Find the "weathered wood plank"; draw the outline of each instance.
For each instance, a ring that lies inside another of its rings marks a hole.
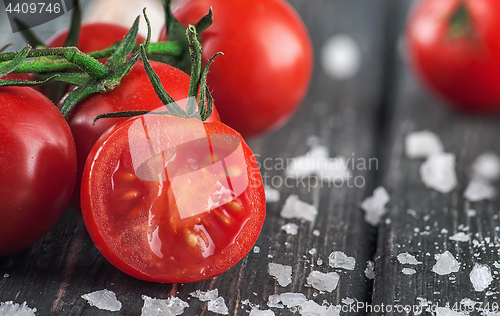
[[[500,119],[496,117],[482,117],[466,116],[447,107],[420,87],[400,58],[397,62],[397,83],[394,90],[394,111],[386,141],[383,171],[380,183],[386,187],[391,197],[387,223],[380,224],[372,307],[403,305],[419,305],[420,297],[440,306],[460,304],[462,299],[468,298],[484,304],[498,302],[499,281],[496,275],[498,271],[492,264],[500,258],[498,251],[498,216],[499,200],[471,203],[462,196],[471,176],[471,165],[476,157],[487,151],[500,153],[500,144],[497,136],[500,131]],[[410,132],[427,129],[434,132],[443,140],[445,151],[456,154],[457,164],[456,168],[459,186],[449,194],[442,194],[426,187],[421,180],[419,170],[423,160],[412,160],[406,157],[404,149],[404,138]],[[468,275],[476,262],[488,265],[492,270],[494,280],[486,291],[475,292]],[[441,276],[431,271],[436,261],[434,255],[449,250],[460,263],[459,272]],[[412,266],[398,262],[397,255],[405,252],[413,255],[423,264]],[[460,231],[471,234],[471,242],[454,242],[448,238]],[[393,309],[392,313],[387,311],[383,315],[415,315]],[[413,275],[402,274],[402,268],[413,268],[418,272]],[[409,0],[402,7],[402,18],[409,5]],[[468,210],[476,210],[476,216],[468,216]],[[480,315],[477,306],[472,315]],[[484,244],[474,246],[475,240]],[[468,307],[462,306],[462,312]]]
[[[339,188],[323,183],[322,187],[310,188],[301,183],[278,188],[281,194],[281,201],[268,204],[268,215],[257,244],[261,250],[258,254],[251,252],[239,263],[227,272],[213,279],[193,284],[156,284],[133,279],[111,266],[99,253],[93,245],[78,214],[69,210],[55,229],[31,248],[12,256],[0,258],[0,276],[7,273],[8,277],[0,278],[0,301],[13,300],[19,303],[27,301],[29,306],[38,308],[38,315],[138,315],[143,304],[141,295],[160,298],[175,295],[191,304],[183,315],[208,315],[206,303],[189,298],[189,293],[198,289],[205,291],[216,287],[225,299],[231,314],[246,315],[250,307],[242,303],[247,300],[264,308],[270,294],[288,292],[300,292],[320,304],[325,300],[334,304],[341,304],[343,298],[351,298],[361,302],[369,302],[371,283],[364,275],[367,260],[373,257],[376,230],[365,223],[359,204],[374,189],[376,168],[352,170],[353,176],[361,178],[365,181],[361,187],[350,187],[346,184]],[[377,158],[378,131],[378,106],[382,97],[386,4],[383,0],[319,0],[315,1],[295,0],[291,4],[298,9],[311,33],[316,60],[311,87],[303,106],[288,124],[278,131],[250,142],[261,164],[267,157],[271,163],[306,153],[309,149],[306,143],[309,136],[318,136],[322,144],[329,146],[331,157],[342,155],[348,158],[363,159]],[[344,32],[358,43],[362,58],[361,68],[355,77],[346,81],[333,80],[323,72],[320,61],[322,45],[330,36]],[[356,259],[355,271],[335,270],[341,275],[337,290],[324,294],[305,286],[307,277],[312,270],[327,272],[335,271],[328,266],[328,255],[334,251],[342,251]],[[281,218],[278,214],[289,194],[298,194],[301,200],[315,205],[320,213],[314,224]],[[113,290],[123,305],[122,310],[115,313],[100,311],[88,305],[80,295],[102,289]],[[267,272],[269,261],[293,266],[292,284],[282,289]],[[274,167],[261,170],[273,187],[273,177],[284,179],[284,170]],[[300,225],[297,236],[287,235],[280,227],[289,221]],[[288,315],[294,313],[288,309],[276,310],[277,314]],[[311,260],[316,262],[320,257],[324,264],[311,266]],[[317,253],[312,255],[307,251],[316,248]],[[319,230],[319,236],[312,235],[314,230]]]

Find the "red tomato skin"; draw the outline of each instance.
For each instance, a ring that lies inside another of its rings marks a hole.
[[[123,143],[128,144],[127,134],[123,131],[141,117],[137,117],[123,121],[109,129],[101,136],[92,149],[87,160],[83,177],[81,190],[82,200],[82,215],[88,232],[99,251],[110,263],[123,272],[135,278],[147,281],[166,283],[186,283],[202,281],[216,276],[226,271],[243,258],[252,248],[260,233],[265,217],[266,208],[264,188],[258,165],[253,153],[239,133],[220,122],[203,122],[206,133],[210,135],[217,134],[231,135],[238,137],[242,144],[249,177],[248,190],[248,197],[251,202],[252,218],[245,225],[231,246],[224,250],[221,258],[216,258],[216,263],[206,268],[202,273],[196,272],[192,273],[191,266],[172,265],[167,272],[171,274],[170,276],[156,276],[145,273],[125,262],[117,253],[113,251],[103,235],[106,231],[109,224],[100,226],[95,217],[95,208],[102,208],[102,199],[97,192],[103,188],[96,189],[95,178],[103,176],[95,172],[95,166],[101,163],[99,156],[104,152],[103,147],[120,148]],[[172,138],[177,139],[182,138],[183,130],[188,132],[189,128],[179,128],[177,136],[173,134]],[[113,172],[107,165],[100,165],[97,169]],[[175,117],[169,117],[173,125],[180,120],[184,120]],[[112,155],[120,150],[109,149]],[[137,246],[141,252],[148,250]],[[196,119],[190,119],[184,121],[191,121]]]
[[[101,22],[97,23],[82,24],[80,32],[80,37],[77,46],[82,52],[87,53],[103,50],[114,44],[115,42],[122,41],[129,30],[122,26],[109,23],[104,23]],[[67,29],[52,36],[47,42],[47,47],[61,47],[64,43],[68,34],[69,30]],[[140,35],[138,35],[136,43],[145,42],[145,38]]]
[[[213,7],[213,24],[201,34],[204,63],[215,53],[224,52],[223,56],[218,56],[210,67],[208,81],[222,121],[239,132],[246,138],[272,131],[285,124],[305,97],[312,73],[313,59],[312,44],[306,28],[297,13],[285,0],[241,0],[237,1],[217,0],[184,0],[173,4],[172,11],[175,16],[183,25],[194,24]],[[165,31],[159,40],[165,41]]]
[[[77,179],[74,194],[70,203],[75,209],[80,210],[80,197],[79,193],[81,178],[86,159],[95,142],[110,127],[125,119],[123,118],[114,118],[100,119],[93,125],[93,120],[99,115],[112,112],[140,110],[153,111],[163,107],[162,103],[155,93],[141,61],[121,80],[119,86],[110,92],[95,94],[78,103],[68,116],[68,122],[75,139],[77,154]],[[152,68],[156,72],[167,91],[175,100],[182,100],[188,97],[190,76],[178,69],[166,64],[151,61]],[[215,108],[207,121],[221,121]]]
[[[500,107],[500,90],[497,85],[500,80],[500,42],[497,37],[500,29],[500,2],[493,0],[424,0],[416,3],[408,20],[406,31],[406,36],[410,64],[417,76],[424,85],[451,105],[461,110],[479,112],[490,112],[497,111]],[[457,11],[461,2],[465,3],[473,24],[474,38],[463,36],[452,38],[449,33],[451,16]]]
[[[67,206],[74,187],[76,171],[76,152],[74,142],[68,125],[53,103],[39,92],[27,87],[1,87],[0,92],[0,164],[0,205],[0,256],[12,254],[30,246],[45,235],[57,223]]]

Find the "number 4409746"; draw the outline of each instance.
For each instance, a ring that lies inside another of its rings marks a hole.
[[[39,3],[17,3],[12,9],[12,3],[9,3],[6,8],[6,12],[11,13],[15,12],[16,13],[24,13],[22,14],[31,13],[31,14],[38,13],[53,13],[58,14],[61,10],[61,3],[43,3],[37,2]]]

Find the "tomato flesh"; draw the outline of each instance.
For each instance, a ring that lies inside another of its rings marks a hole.
[[[101,137],[92,150],[86,165],[82,185],[82,213],[89,232],[97,247],[110,262],[125,273],[144,280],[162,282],[194,282],[215,276],[225,271],[241,259],[253,246],[261,229],[265,215],[265,201],[262,182],[254,156],[239,135],[222,123],[202,123],[195,119],[186,120],[167,116],[156,116],[150,115],[125,121]]]

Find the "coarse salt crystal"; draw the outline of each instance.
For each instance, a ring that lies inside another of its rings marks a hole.
[[[474,289],[479,292],[484,291],[490,285],[493,280],[489,266],[481,264],[476,263],[473,268],[469,276],[470,276],[470,280],[473,285]]]
[[[470,235],[463,232],[459,232],[455,234],[454,235],[449,237],[450,240],[462,242],[468,242],[470,239]]]
[[[444,253],[440,254],[436,254],[435,257],[437,261],[434,266],[433,265],[432,271],[440,275],[445,275],[454,272],[458,272],[460,267],[460,264],[449,251],[445,251]]]
[[[360,67],[361,61],[361,53],[358,45],[351,36],[344,34],[340,34],[330,37],[323,45],[321,55],[322,66],[325,73],[329,76],[335,79],[340,80],[348,79],[356,75]]]
[[[117,298],[115,293],[106,289],[89,293],[85,294],[81,296],[83,299],[87,300],[88,304],[96,307],[102,310],[117,311],[121,310],[122,304]]]
[[[495,188],[489,182],[478,178],[476,178],[471,180],[466,189],[464,193],[464,197],[471,202],[475,202],[483,200],[489,200],[493,199],[497,196],[497,192]]]
[[[209,311],[210,311],[214,313],[223,315],[227,315],[229,314],[227,306],[226,306],[224,298],[221,296],[214,300],[210,300],[207,305],[208,312]]]
[[[485,153],[477,157],[472,166],[474,176],[476,176],[484,179],[493,181],[497,180],[500,176],[500,160],[499,156],[493,153]]]
[[[322,291],[331,292],[336,288],[340,277],[336,272],[324,273],[317,271],[312,271],[307,278],[307,284],[318,290]]]
[[[339,307],[331,305],[330,306],[320,305],[315,302],[311,300],[307,300],[307,301],[300,305],[299,313],[303,316],[339,316],[340,305]]]
[[[372,196],[368,197],[361,203],[361,207],[365,212],[365,220],[373,226],[377,226],[380,222],[381,218],[386,212],[385,205],[389,202],[390,198],[387,192],[384,187],[377,187],[374,191]]]
[[[265,192],[266,202],[269,203],[276,202],[280,200],[280,192],[276,189],[266,186],[265,187]]]
[[[12,301],[8,301],[4,302],[0,302],[0,315],[5,316],[36,316],[36,314],[35,314],[37,310],[36,308],[31,308],[28,306],[26,301],[21,304],[15,303]]]
[[[292,268],[293,267],[274,263],[269,263],[268,267],[268,271],[270,275],[274,277],[278,282],[280,286],[285,287],[289,285],[292,281]]]
[[[427,160],[421,165],[420,170],[421,179],[426,186],[442,193],[449,193],[457,186],[457,179],[455,171],[455,155],[450,153],[440,153],[429,156]]]
[[[314,206],[299,200],[298,196],[292,194],[287,198],[280,214],[282,217],[290,219],[291,218],[296,218],[303,219],[307,221],[314,222],[315,219],[318,212]]]
[[[340,251],[335,251],[330,254],[329,259],[329,265],[333,268],[340,268],[348,270],[354,270],[355,266],[355,262],[356,262],[354,257],[349,257],[344,253]]]
[[[405,143],[406,155],[410,158],[426,158],[431,155],[443,152],[443,145],[441,141],[437,135],[432,132],[428,131],[419,131],[417,132],[413,132],[407,135],[405,139]]]
[[[275,313],[271,310],[260,310],[257,308],[252,308],[252,309],[249,314],[249,316],[275,316]]]
[[[417,261],[415,257],[412,255],[406,252],[404,253],[398,254],[397,258],[400,263],[403,264],[409,264],[413,265],[422,264],[422,262]]]
[[[190,293],[191,296],[197,298],[201,301],[206,301],[215,300],[218,296],[218,289],[214,289],[206,292],[200,291],[201,290],[197,290],[194,292]]]
[[[254,246],[253,251],[253,252],[257,254],[260,253],[260,247],[258,246]]]
[[[161,316],[165,315],[174,316],[181,315],[184,311],[185,308],[189,307],[188,303],[176,297],[172,297],[165,299],[159,299],[153,298],[143,295],[144,304],[141,310],[141,316]]]
[[[408,275],[412,275],[416,273],[417,271],[415,269],[409,268],[403,268],[402,271],[403,274]]]
[[[367,266],[365,270],[364,269],[365,276],[369,279],[373,279],[375,278],[374,263],[373,261],[367,261]]]
[[[461,312],[455,311],[447,307],[436,307],[435,311],[436,315],[437,316],[465,316],[468,315],[463,312]]]
[[[289,159],[285,175],[294,178],[300,178],[313,175],[317,176],[323,181],[334,182],[339,182],[345,180],[350,175],[345,158],[342,157],[330,158],[328,153],[328,149],[326,146],[317,145],[312,146],[311,150],[304,155]]]
[[[292,223],[288,223],[282,226],[282,230],[284,230],[287,234],[292,235],[297,235],[299,226],[296,224]]]

